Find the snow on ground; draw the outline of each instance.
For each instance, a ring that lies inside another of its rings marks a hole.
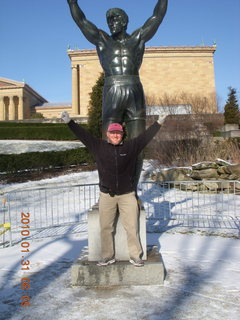
[[[163,286],[156,285],[146,286],[136,286],[111,289],[88,289],[81,287],[71,287],[71,278],[70,271],[72,263],[87,246],[87,233],[85,231],[76,236],[67,235],[59,239],[50,239],[37,242],[31,242],[31,254],[27,257],[31,262],[31,289],[27,290],[31,298],[31,306],[26,308],[20,306],[20,298],[25,292],[19,285],[20,280],[23,276],[20,266],[21,256],[20,245],[0,250],[1,260],[0,264],[1,280],[1,290],[0,319],[23,320],[57,319],[66,320],[82,319],[87,320],[141,320],[146,319],[151,320],[184,319],[199,320],[197,319],[237,320],[240,311],[239,280],[240,269],[239,264],[240,254],[239,241],[232,239],[183,234],[154,234],[148,235],[148,242],[159,245],[160,249],[168,274]],[[30,272],[25,272],[25,276],[29,276]]]
[[[67,186],[74,186],[74,185],[87,183],[88,184],[94,183],[98,183],[99,179],[98,178],[98,173],[96,170],[91,172],[86,171],[77,173],[73,173],[66,175],[61,175],[57,177],[35,181],[30,181],[21,183],[1,184],[0,185],[0,195],[12,191],[20,190],[24,190],[33,188],[48,187]]]
[[[82,147],[83,145],[81,142],[77,141],[59,141],[33,140],[0,140],[0,154],[17,154],[29,152],[36,152],[57,151],[63,151],[69,149],[73,149]]]
[[[186,233],[180,228],[161,233],[147,233],[148,243],[157,245],[162,255],[167,271],[167,277],[163,286],[156,285],[146,286],[134,286],[104,289],[91,289],[71,286],[71,266],[81,253],[87,252],[87,227],[84,221],[76,235],[72,233],[72,225],[64,227],[65,233],[60,236],[29,240],[30,253],[24,255],[24,260],[30,260],[30,270],[21,271],[22,249],[20,242],[13,246],[0,249],[0,320],[38,320],[42,319],[61,320],[156,320],[196,320],[200,319],[217,320],[239,320],[240,304],[240,244],[238,239],[229,238],[223,234],[217,237]],[[4,185],[4,191],[62,184],[94,183],[98,181],[97,171],[62,176],[57,178],[19,184]],[[20,285],[21,278],[31,276],[31,289],[23,290]],[[31,298],[31,306],[25,308],[20,306],[20,298],[27,293]],[[149,166],[145,162],[145,171],[149,170]],[[148,201],[152,201],[151,193]]]

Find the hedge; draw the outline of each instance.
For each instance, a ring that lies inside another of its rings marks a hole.
[[[31,152],[19,154],[0,155],[0,172],[13,173],[22,170],[29,170],[36,169],[40,171],[47,168],[62,167],[69,167],[72,165],[79,165],[85,163],[93,163],[94,161],[92,156],[86,148],[80,148],[78,149],[74,149],[63,151],[39,152]]]
[[[71,131],[66,124],[52,124],[32,123],[0,122],[0,139],[5,140],[3,139],[30,140],[76,140],[76,137]],[[87,124],[82,124],[80,125],[87,129]]]

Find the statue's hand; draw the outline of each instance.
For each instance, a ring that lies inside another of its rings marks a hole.
[[[67,111],[63,111],[60,116],[61,116],[61,118],[65,123],[69,123],[71,120]]]
[[[164,122],[167,116],[168,115],[159,115],[159,117],[157,121],[161,126]]]
[[[77,0],[67,0],[69,4],[72,4],[77,3]]]

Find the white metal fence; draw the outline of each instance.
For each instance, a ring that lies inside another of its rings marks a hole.
[[[207,181],[203,182],[187,181],[183,182],[169,181],[164,183],[144,182],[139,185],[139,195],[146,212],[147,224],[147,230],[150,232],[159,232],[178,227],[209,229],[230,229],[239,231],[240,181]],[[11,232],[17,234],[21,228],[22,213],[29,213],[30,217],[30,222],[31,234],[36,236],[40,234],[46,235],[46,230],[55,229],[50,232],[50,235],[56,235],[59,231],[59,227],[64,233],[64,226],[76,226],[70,230],[77,233],[81,225],[86,224],[87,218],[87,211],[98,202],[99,192],[99,188],[97,184],[67,186],[20,190],[10,192],[2,197],[2,202],[0,202],[0,224],[7,222],[11,222]],[[3,233],[5,238],[2,242],[6,241],[7,233]]]
[[[142,193],[141,197],[147,214],[148,223],[147,227],[149,232],[164,231],[174,227],[207,229],[236,229],[239,234],[240,211],[240,181],[181,181],[169,181],[160,183],[144,183],[141,185],[142,189]]]

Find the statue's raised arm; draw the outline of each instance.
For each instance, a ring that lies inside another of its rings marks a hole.
[[[70,8],[71,14],[75,22],[89,42],[93,43],[95,45],[98,43],[100,35],[100,30],[91,22],[87,20],[85,15],[79,6],[77,0],[67,0]]]
[[[158,1],[154,9],[153,14],[144,24],[143,26],[134,32],[135,33],[140,31],[141,33],[141,39],[145,42],[149,41],[154,35],[155,34],[163,19],[165,15],[167,10],[168,0],[158,0]]]

